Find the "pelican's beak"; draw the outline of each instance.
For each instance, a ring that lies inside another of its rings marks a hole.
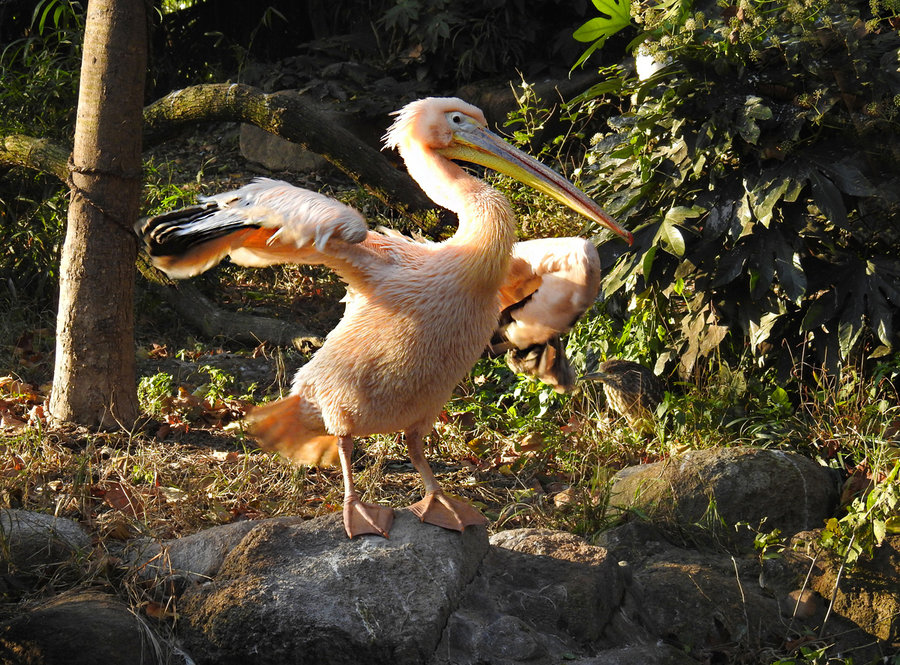
[[[586,217],[606,227],[626,240],[630,246],[634,240],[632,234],[620,226],[599,206],[589,197],[562,176],[530,156],[511,145],[481,125],[464,116],[462,123],[458,114],[455,119],[453,134],[455,140],[448,146],[438,151],[448,158],[462,160],[485,166],[509,176],[553,198]]]

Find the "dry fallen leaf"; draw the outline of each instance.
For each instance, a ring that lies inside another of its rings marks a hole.
[[[104,501],[113,508],[123,513],[132,517],[137,517],[145,512],[144,502],[142,501],[140,496],[134,489],[129,487],[118,481],[106,481],[100,489]]]

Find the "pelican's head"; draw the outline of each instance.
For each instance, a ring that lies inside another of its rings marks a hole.
[[[562,176],[502,139],[488,129],[484,115],[480,109],[457,98],[426,98],[410,103],[393,114],[397,117],[383,138],[385,147],[398,149],[402,156],[409,147],[425,148],[451,159],[471,162],[496,170],[548,195],[586,217],[599,223],[625,239],[630,245],[633,240],[632,234],[618,225],[601,207]]]

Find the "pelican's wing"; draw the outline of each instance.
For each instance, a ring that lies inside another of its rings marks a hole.
[[[239,189],[202,199],[200,204],[138,221],[136,228],[154,264],[173,278],[185,278],[201,273],[228,256],[236,263],[247,266],[263,266],[278,263],[305,263],[324,264],[334,269],[350,282],[371,263],[384,262],[385,254],[374,247],[367,247],[366,241],[370,234],[364,218],[359,212],[329,197],[275,180],[260,178]]]
[[[552,336],[567,332],[598,296],[600,284],[600,261],[595,247],[587,240],[577,237],[539,239],[520,242],[514,245],[508,278],[500,290],[502,314],[500,332],[505,339],[520,349],[548,341]]]
[[[501,311],[499,323],[491,347],[494,352],[506,351],[507,364],[513,371],[532,375],[562,393],[574,388],[576,375],[566,356],[561,338],[595,299],[599,291],[600,277],[599,259],[595,246],[582,238],[551,238],[519,242],[514,246],[507,279],[500,290]]]

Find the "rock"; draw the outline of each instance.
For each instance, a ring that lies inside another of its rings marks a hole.
[[[180,661],[170,659],[169,647],[123,604],[111,596],[102,593],[86,591],[64,594],[43,605],[34,608],[0,626],[0,664],[5,665],[139,665],[149,665],[163,662],[176,663]]]
[[[240,135],[240,149],[243,156],[250,161],[261,165],[271,171],[291,171],[301,173],[314,172],[331,166],[329,162],[319,155],[308,150],[302,146],[269,133],[255,126],[242,123]]]
[[[794,617],[801,620],[807,620],[813,617],[819,610],[821,606],[821,597],[814,592],[808,589],[796,589],[779,598],[779,606],[783,615],[790,617]]]
[[[660,642],[653,644],[628,646],[605,650],[593,657],[571,661],[571,665],[697,665],[699,661],[692,658],[682,651],[670,645]]]
[[[792,542],[793,550],[785,552],[795,564],[797,575],[809,573],[809,588],[828,600],[834,597],[832,613],[848,620],[867,634],[884,641],[900,653],[900,556],[900,535],[887,536],[881,546],[876,548],[871,559],[859,558],[854,566],[844,566],[842,559],[833,552],[818,545],[821,530],[797,534]]]
[[[152,581],[165,590],[165,594],[181,594],[189,584],[207,581],[216,575],[229,552],[234,549],[257,523],[250,521],[242,521],[210,528],[194,534],[160,543],[144,540],[132,544],[129,548],[129,563],[136,570],[139,577],[148,581]],[[297,521],[292,518],[277,518],[272,521]]]
[[[29,574],[42,574],[46,568],[57,566],[70,562],[77,557],[88,553],[91,548],[91,539],[79,524],[70,519],[18,509],[0,509],[0,536],[7,565]]]
[[[739,559],[710,552],[701,552],[673,547],[645,562],[633,575],[639,590],[636,594],[645,624],[652,634],[703,661],[726,662],[733,653],[745,653],[763,644],[780,644],[784,629],[776,601],[769,595],[762,592],[757,583],[759,563],[754,559]]]
[[[450,617],[432,663],[462,665],[489,662],[496,665],[527,663],[535,665],[558,663],[561,654],[587,653],[601,637],[614,612],[618,609],[624,590],[623,575],[616,562],[610,561],[602,548],[591,546],[573,534],[539,529],[519,529],[496,534],[491,540],[492,546],[479,571],[457,609]]]
[[[368,535],[349,540],[344,533],[340,513],[294,523],[268,520],[256,525],[226,557],[214,581],[189,588],[179,604],[184,642],[197,663],[239,664],[288,662],[341,664],[422,663],[432,654],[448,618],[489,547],[484,529],[471,527],[462,534],[423,524],[406,509],[397,512],[389,540]]]
[[[769,532],[777,528],[786,536],[821,525],[833,512],[837,499],[838,486],[829,470],[802,456],[772,450],[748,448],[718,448],[692,451],[665,461],[631,467],[619,472],[614,478],[610,498],[610,508],[618,511],[636,509],[648,516],[653,523],[665,526],[667,530],[701,543],[715,542],[747,549],[752,548],[755,531]],[[733,529],[740,522],[747,522],[751,528]]]

